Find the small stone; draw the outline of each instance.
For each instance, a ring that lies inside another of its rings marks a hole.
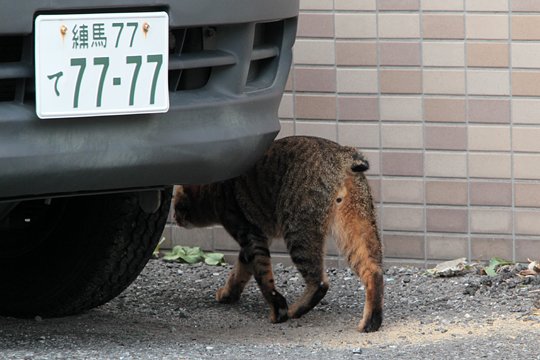
[[[40,322],[44,321],[42,320],[44,319],[40,316],[38,315],[34,317],[35,321]]]

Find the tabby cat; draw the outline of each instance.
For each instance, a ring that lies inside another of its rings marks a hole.
[[[332,232],[353,271],[359,276],[365,285],[366,295],[363,317],[358,326],[360,332],[378,331],[382,321],[383,297],[382,252],[377,230],[374,207],[368,184],[363,173],[369,166],[363,155],[351,147],[345,147],[321,138],[293,136],[275,141],[263,158],[244,174],[231,180],[204,185],[177,187],[174,200],[175,218],[178,225],[186,227],[202,227],[220,223],[241,247],[238,258],[225,285],[216,292],[216,299],[223,304],[237,302],[252,274],[270,307],[270,319],[274,324],[302,316],[318,304],[328,291],[329,283],[324,268],[325,237]],[[271,265],[269,246],[272,238],[284,238],[292,260],[306,282],[306,289],[300,298],[289,307],[285,298],[276,290]]]

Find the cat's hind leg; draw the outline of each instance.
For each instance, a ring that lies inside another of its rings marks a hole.
[[[285,240],[292,260],[295,265],[302,276],[306,284],[305,290],[299,299],[289,307],[289,317],[294,318],[298,318],[305,314],[318,304],[326,294],[329,287],[328,279],[324,270],[324,245],[325,235],[316,231],[309,232],[305,230],[297,233],[290,233],[285,236]]]
[[[365,302],[362,319],[357,327],[360,332],[368,332],[377,331],[382,323],[383,313],[383,298],[384,286],[382,266],[382,250],[380,240],[378,235],[374,211],[368,185],[364,177],[348,178],[336,199],[334,223],[334,232],[337,242],[348,262],[350,267],[360,278],[365,286]]]
[[[242,254],[241,253],[229,275],[226,284],[221,288],[217,291],[216,296],[217,301],[221,303],[231,304],[237,302],[240,298],[240,296],[249,280],[251,279],[252,274],[248,266],[245,262],[241,261]]]

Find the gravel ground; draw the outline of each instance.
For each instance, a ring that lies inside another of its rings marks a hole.
[[[253,281],[249,284],[240,302],[234,305],[219,305],[214,299],[214,293],[224,282],[230,267],[191,266],[152,259],[137,281],[120,296],[106,305],[78,316],[58,319],[20,320],[0,317],[0,359],[76,359],[103,358],[126,359],[207,359],[217,357],[224,359],[379,359],[397,358],[418,359],[488,358],[495,359],[540,359],[540,276],[522,279],[515,274],[521,267],[508,267],[496,277],[491,278],[473,271],[462,276],[443,278],[431,277],[423,269],[390,267],[385,274],[385,317],[381,331],[362,335],[354,330],[360,318],[363,304],[363,287],[348,269],[328,269],[331,287],[323,302],[303,318],[274,325],[267,320],[268,309]],[[274,270],[278,287],[289,303],[302,292],[303,282],[294,268],[277,265]]]

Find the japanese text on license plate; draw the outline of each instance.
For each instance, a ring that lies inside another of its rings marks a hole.
[[[69,117],[156,112],[168,111],[167,69],[168,65],[168,18],[166,12],[152,13],[97,14],[93,15],[41,15],[36,20],[36,112],[41,118],[56,117]]]

